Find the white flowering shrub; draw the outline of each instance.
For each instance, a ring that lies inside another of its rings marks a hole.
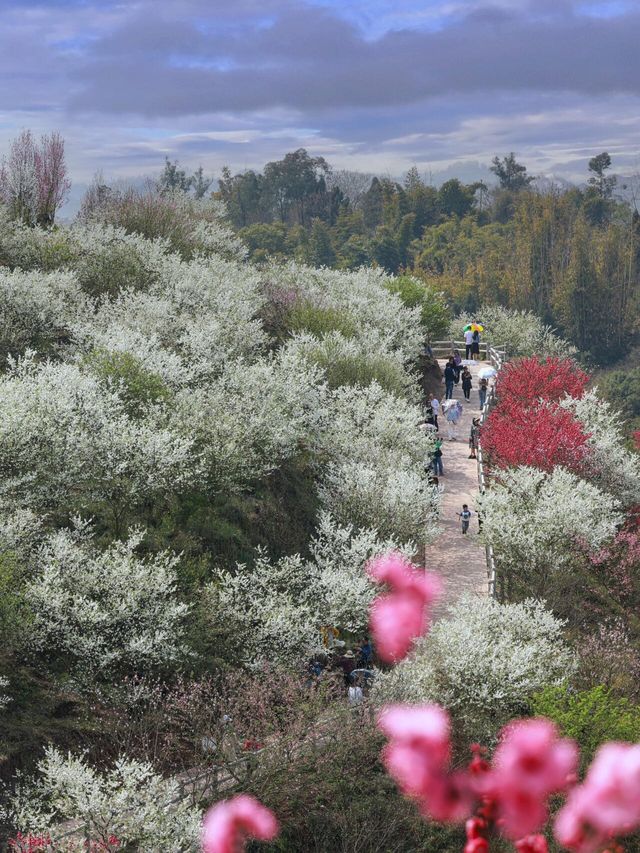
[[[9,687],[9,679],[3,676],[0,676],[0,712],[4,710],[11,700],[11,697],[3,692],[3,690]]]
[[[417,407],[385,391],[375,382],[366,388],[341,388],[330,394],[327,403],[327,420],[319,439],[324,466],[320,477],[319,492],[323,506],[342,524],[353,523],[357,526],[376,528],[382,537],[396,536],[421,542],[430,541],[437,533],[438,502],[436,493],[429,485],[424,472],[424,463],[434,445],[434,436],[419,429],[420,412]]]
[[[416,380],[404,367],[402,353],[387,347],[384,338],[374,330],[369,330],[367,334],[360,337],[346,337],[338,331],[328,333],[320,339],[310,334],[297,334],[289,345],[289,349],[294,350],[300,357],[320,366],[324,371],[329,387],[334,388],[342,386],[368,386],[374,381],[386,390],[395,394],[399,397],[407,397],[415,394]]]
[[[571,411],[583,425],[584,430],[589,436],[587,443],[587,464],[589,481],[611,494],[626,506],[640,503],[640,464],[638,455],[627,450],[621,417],[608,402],[599,397],[596,388],[586,392],[581,399],[567,398],[560,402],[561,406]]]
[[[549,474],[527,467],[521,467],[500,473],[500,478],[477,501],[483,517],[483,531],[486,538],[493,546],[500,569],[524,577],[542,594],[548,581],[556,573],[570,566],[577,553],[594,552],[612,538],[622,518],[618,501],[592,484],[559,467]]]
[[[379,587],[372,583],[364,569],[371,558],[391,550],[401,551],[408,558],[412,558],[417,550],[414,541],[398,542],[397,538],[381,539],[373,527],[358,528],[353,524],[341,526],[327,512],[321,512],[317,530],[309,545],[311,558],[308,564],[309,580],[309,597],[315,604],[316,611],[323,624],[334,626],[354,634],[365,630],[368,622],[369,609],[375,595],[379,593]]]
[[[321,627],[332,626],[355,633],[365,631],[370,606],[377,590],[364,571],[365,562],[376,555],[398,547],[408,556],[416,552],[414,543],[401,545],[394,540],[381,540],[374,529],[354,530],[352,526],[342,527],[324,513],[315,537],[310,544],[311,558],[306,560],[297,554],[274,562],[260,549],[251,565],[238,565],[234,572],[222,571],[206,591],[206,610],[216,630],[227,635],[227,643],[234,644],[236,657],[246,664],[259,664],[266,660],[286,665],[298,665],[304,657],[321,648]]]
[[[506,347],[509,359],[518,356],[561,357],[571,357],[577,352],[576,348],[560,337],[551,327],[544,324],[538,316],[529,311],[509,309],[496,305],[484,305],[474,314],[463,313],[452,321],[449,334],[454,339],[461,340],[463,327],[468,323],[477,320],[485,324],[485,331],[482,335],[483,339],[500,348]]]
[[[412,654],[388,673],[381,673],[376,681],[374,697],[377,702],[399,701],[412,703],[437,702],[450,710],[464,737],[483,742],[493,741],[500,727],[511,718],[526,712],[528,698],[542,687],[561,684],[570,676],[575,666],[574,655],[563,638],[563,624],[540,601],[528,600],[518,604],[501,604],[491,598],[465,598],[455,605],[447,617],[438,621]]]
[[[439,507],[438,494],[431,486],[422,470],[413,470],[400,459],[401,469],[396,469],[373,462],[369,465],[359,462],[347,462],[329,466],[319,488],[319,493],[323,506],[342,523],[350,521],[358,527],[373,526],[383,538],[395,534],[405,538],[411,538],[421,542],[431,541],[435,534],[435,526]]]
[[[141,500],[176,492],[198,479],[199,461],[193,451],[193,441],[164,426],[162,412],[142,419],[130,418],[118,392],[108,389],[95,377],[70,364],[35,363],[29,355],[0,378],[0,505],[14,510],[16,505],[36,509],[60,507],[83,510],[95,503],[107,501],[117,527],[124,509]]]
[[[197,853],[200,849],[201,813],[185,799],[180,799],[180,788],[175,780],[162,778],[149,764],[120,757],[111,769],[102,772],[89,765],[83,757],[62,753],[53,747],[46,747],[44,758],[37,765],[37,777],[30,783],[21,782],[6,809],[8,819],[18,832],[50,836],[57,850],[78,851],[86,850],[83,830],[85,826],[89,840],[111,850],[109,839],[115,837],[119,848],[130,850],[143,850],[147,853],[164,853],[169,850],[179,853]],[[65,821],[77,822],[80,830],[70,838],[63,840]]]
[[[37,273],[18,270],[10,271],[0,268],[0,359],[4,365],[8,355],[20,356],[28,349],[35,349],[42,353],[53,354],[59,347],[58,341],[68,336],[72,320],[79,310],[86,310],[87,302],[74,275],[68,272],[52,273]]]
[[[241,361],[229,364],[222,376],[214,383],[193,389],[185,389],[177,394],[172,421],[178,431],[191,431],[195,438],[197,451],[201,454],[209,484],[236,490],[261,477],[298,452],[312,447],[322,416],[325,391],[320,383],[321,373],[319,368],[297,361],[291,353],[285,351],[251,365]]]
[[[118,351],[132,351],[146,365],[174,385],[197,384],[209,381],[221,373],[227,363],[240,359],[254,359],[265,344],[265,336],[255,316],[261,305],[258,276],[245,267],[217,258],[200,259],[187,263],[174,256],[162,257],[155,261],[156,282],[144,291],[129,289],[121,290],[111,298],[104,298],[94,314],[78,317],[73,329],[74,337],[83,353],[95,348]]]
[[[292,298],[337,311],[352,327],[352,336],[365,339],[372,329],[377,331],[390,350],[396,350],[405,361],[415,358],[421,347],[423,335],[420,319],[420,308],[406,308],[398,296],[390,292],[385,285],[392,279],[380,269],[364,268],[351,272],[326,269],[316,269],[291,263],[280,266],[273,266],[265,273],[275,280],[279,289],[288,291]]]
[[[31,651],[42,657],[65,661],[66,666],[83,678],[108,678],[120,672],[133,672],[176,665],[187,657],[188,651],[184,643],[184,621],[190,608],[178,600],[176,592],[176,567],[180,559],[167,551],[144,558],[135,554],[145,535],[139,531],[133,532],[125,542],[114,541],[105,551],[99,551],[92,542],[90,529],[79,521],[74,529],[63,529],[49,536],[41,548],[36,576],[27,583],[26,596],[34,616],[28,637]]]

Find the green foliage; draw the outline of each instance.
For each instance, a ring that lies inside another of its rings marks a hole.
[[[329,337],[318,343],[316,347],[307,348],[307,358],[324,369],[329,387],[333,389],[343,386],[357,386],[366,387],[375,381],[384,389],[401,397],[405,396],[407,388],[406,374],[400,363],[391,360],[383,354],[377,355],[370,352],[360,353],[356,351],[344,352],[335,339]]]
[[[240,229],[239,235],[249,250],[251,259],[255,261],[262,261],[272,257],[285,257],[288,249],[287,228],[283,223],[277,222],[275,223],[255,223]]]
[[[619,369],[608,372],[598,379],[598,387],[603,396],[620,412],[624,419],[628,421],[631,427],[636,428],[640,425],[640,378],[640,367],[631,367],[623,370]]]
[[[290,332],[307,331],[318,337],[322,337],[330,332],[337,331],[347,338],[356,335],[357,325],[347,313],[336,308],[316,304],[309,300],[298,300],[291,309],[287,316],[286,325]]]
[[[24,578],[24,569],[21,565],[16,555],[11,552],[0,553],[0,657],[20,644],[20,639],[28,629],[30,618],[29,609],[23,594]]]
[[[115,296],[121,291],[128,289],[142,290],[148,288],[158,277],[148,266],[135,246],[122,241],[113,240],[100,246],[96,245],[96,250],[79,258],[75,265],[75,270],[81,285],[86,292],[93,296]]]
[[[145,369],[134,355],[128,352],[109,352],[94,350],[85,357],[84,364],[109,386],[118,391],[125,402],[128,413],[134,417],[142,415],[148,406],[166,402],[171,398],[171,393],[160,376]]]
[[[380,761],[380,752],[383,744],[370,715],[340,713],[334,705],[331,724],[321,738],[294,752],[293,760],[271,759],[267,754],[265,766],[260,766],[249,784],[249,790],[277,814],[281,822],[281,836],[272,844],[260,848],[289,853],[324,853],[329,850],[377,853],[381,850],[408,853],[419,850],[441,853],[461,849],[464,844],[463,828],[425,822],[414,804],[400,794],[395,784],[385,772]]]
[[[399,296],[404,305],[410,308],[419,307],[421,314],[421,321],[425,329],[427,337],[432,340],[442,339],[447,334],[451,318],[451,312],[443,294],[435,291],[433,287],[414,276],[404,275],[388,279],[385,283],[386,288]]]
[[[557,723],[563,735],[575,739],[580,746],[583,763],[588,764],[601,743],[611,740],[635,743],[640,739],[640,707],[601,685],[597,685],[589,690],[571,691],[564,687],[548,687],[533,696],[531,702],[533,714],[548,717]]]

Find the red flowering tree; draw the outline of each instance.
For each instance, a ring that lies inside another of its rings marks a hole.
[[[557,402],[566,395],[576,398],[582,397],[589,381],[589,375],[580,369],[572,359],[552,358],[541,359],[535,356],[511,362],[505,365],[500,372],[497,384],[497,392],[499,400],[511,400],[525,407],[538,401]]]
[[[513,397],[501,398],[481,432],[483,450],[494,466],[500,467],[531,466],[550,473],[557,464],[563,466],[576,473],[581,472],[586,455],[589,436],[572,413],[554,404],[524,406]]]

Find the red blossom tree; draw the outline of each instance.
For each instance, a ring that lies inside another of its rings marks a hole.
[[[531,466],[550,473],[559,464],[576,473],[580,473],[587,453],[587,443],[589,436],[572,413],[554,404],[524,406],[513,397],[501,398],[483,428],[481,434],[483,451],[495,467]]]
[[[589,375],[580,369],[573,360],[554,357],[543,359],[534,356],[507,363],[500,372],[496,389],[499,400],[512,400],[526,406],[541,400],[548,402],[558,402],[566,395],[576,398],[582,397],[589,381]]]

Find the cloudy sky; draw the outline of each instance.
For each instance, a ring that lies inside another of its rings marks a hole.
[[[99,169],[108,177],[131,177],[159,171],[165,155],[218,176],[224,163],[237,170],[258,166],[300,146],[325,156],[334,166],[399,175],[415,163],[422,171],[468,177],[495,154],[514,150],[533,173],[582,180],[588,158],[605,149],[611,153],[616,172],[634,171],[640,160],[640,0],[254,0],[0,0],[0,152],[20,128],[29,127],[38,133],[58,129],[65,135],[72,179],[83,184]]]

